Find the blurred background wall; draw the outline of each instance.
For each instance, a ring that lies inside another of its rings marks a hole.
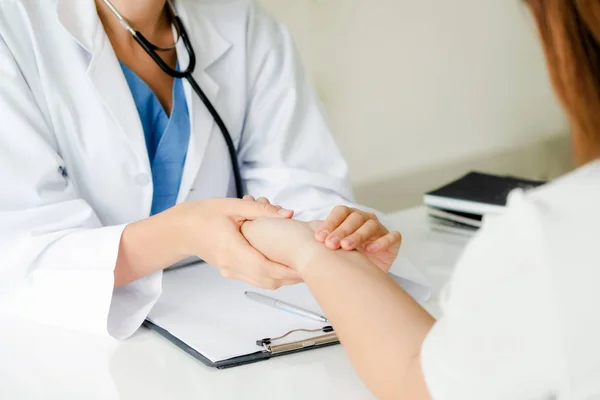
[[[290,28],[311,79],[318,91],[330,118],[332,129],[349,164],[356,195],[359,201],[387,212],[421,203],[422,193],[472,169],[545,179],[554,177],[570,169],[571,163],[566,121],[552,93],[533,21],[521,0],[261,0],[265,7]]]

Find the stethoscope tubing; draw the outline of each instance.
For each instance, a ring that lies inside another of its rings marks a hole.
[[[201,100],[209,112],[219,128],[226,143],[231,161],[235,182],[236,196],[241,199],[244,193],[243,184],[237,153],[233,140],[230,133],[220,115],[194,78],[193,73],[196,67],[197,60],[196,55],[184,25],[178,15],[173,15],[173,22],[179,31],[180,36],[189,55],[189,63],[187,67],[184,71],[179,71],[172,68],[161,58],[157,51],[157,48],[140,33],[134,30],[133,37],[137,42],[148,54],[166,74],[176,79],[186,79],[194,91]]]

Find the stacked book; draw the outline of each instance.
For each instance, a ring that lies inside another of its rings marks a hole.
[[[483,218],[487,215],[502,213],[506,205],[508,195],[512,190],[520,188],[524,190],[528,190],[542,185],[547,182],[530,180],[506,176],[498,176],[476,172],[472,172],[440,188],[425,194],[424,201],[427,208],[431,227],[435,230],[454,233],[467,236],[472,236],[481,227]]]

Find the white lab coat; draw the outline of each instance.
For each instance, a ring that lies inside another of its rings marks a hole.
[[[4,311],[51,324],[123,338],[132,334],[141,324],[161,294],[162,273],[157,273],[114,291],[113,274],[122,231],[127,224],[149,216],[153,191],[150,167],[141,122],[118,60],[99,20],[93,0],[22,0],[0,2],[0,304]],[[346,165],[335,144],[318,101],[303,72],[287,30],[251,0],[179,0],[175,3],[197,53],[198,65],[194,75],[227,124],[236,146],[247,193],[270,198],[275,203],[296,210],[300,219],[324,218],[335,204],[350,204],[351,196]],[[185,88],[191,121],[191,137],[178,202],[234,195],[234,181],[226,145],[214,121],[186,82]],[[178,50],[180,65],[187,66],[187,53],[180,43]]]

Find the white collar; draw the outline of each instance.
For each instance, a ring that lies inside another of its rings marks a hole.
[[[176,9],[187,31],[193,46],[197,53],[198,64],[199,68],[206,69],[224,55],[232,45],[217,30],[212,23],[202,13],[197,1],[178,0],[174,2]],[[97,51],[101,36],[106,35],[98,15],[94,0],[57,0],[57,15],[61,24],[82,47],[90,53],[94,53]]]

